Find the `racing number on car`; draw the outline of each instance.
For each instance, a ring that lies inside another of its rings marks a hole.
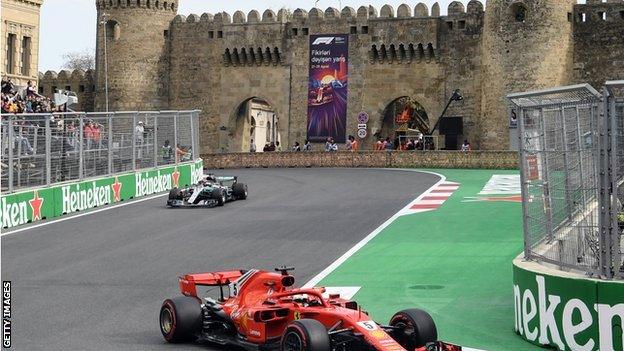
[[[371,321],[361,321],[363,322],[358,322],[358,325],[370,331],[373,331],[377,329],[377,326],[375,322]]]

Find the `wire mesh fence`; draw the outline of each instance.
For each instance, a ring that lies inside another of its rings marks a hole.
[[[199,111],[164,111],[158,112],[73,113],[1,115],[0,136],[2,150],[1,157],[1,192],[13,192],[26,188],[49,185],[60,182],[102,176],[188,161],[198,157],[199,119]]]
[[[605,156],[609,157],[610,171],[608,175],[608,187],[613,190],[609,199],[611,212],[617,213],[617,217],[613,218],[608,229],[612,229],[604,234],[609,237],[610,246],[606,248],[608,257],[614,264],[613,271],[615,276],[624,279],[624,176],[624,81],[610,81],[605,84],[605,88],[603,94],[605,96],[604,103],[605,114],[609,123],[605,129],[608,133],[609,139]]]
[[[604,206],[614,193],[607,177],[615,159],[610,157],[612,141],[618,140],[621,144],[622,139],[605,128],[617,119],[603,110],[604,96],[587,84],[533,92],[513,94],[508,97],[519,117],[519,128],[525,250],[525,257],[554,264],[563,269],[575,269],[591,275],[609,278],[617,277],[622,259],[606,253],[616,247],[621,256],[620,238],[621,231],[614,222],[619,209]],[[613,150],[624,154],[621,146],[613,145]],[[619,133],[624,133],[624,128],[620,128]],[[624,179],[621,172],[618,179]],[[624,117],[620,112],[620,120]]]

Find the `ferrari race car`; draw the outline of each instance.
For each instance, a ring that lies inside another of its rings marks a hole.
[[[247,198],[248,194],[248,190],[247,185],[238,182],[237,177],[227,176],[229,177],[219,177],[209,174],[196,184],[186,189],[173,188],[170,192],[167,202],[167,206],[173,207],[196,206],[212,205],[223,206],[226,202],[240,199],[243,200]]]
[[[194,274],[187,274],[179,278],[179,285],[182,295],[163,301],[159,317],[161,332],[167,342],[173,343],[194,342],[218,344],[230,349],[234,347],[250,350],[312,351],[461,351],[458,346],[437,342],[437,329],[430,315],[422,310],[408,309],[396,313],[387,325],[381,325],[372,320],[367,313],[360,308],[356,302],[344,299],[337,294],[324,296],[325,288],[300,289],[292,288],[296,280],[288,273],[294,268],[276,268],[276,273],[257,270],[241,270]],[[219,289],[219,296],[199,298],[197,290],[200,285]]]

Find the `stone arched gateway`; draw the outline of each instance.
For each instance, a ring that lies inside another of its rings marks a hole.
[[[222,149],[232,152],[247,152],[254,149],[258,152],[262,152],[264,146],[271,143],[276,144],[281,141],[281,132],[279,128],[279,117],[276,108],[268,100],[261,97],[250,97],[245,99],[236,106],[230,115],[226,128],[222,128],[222,136],[220,137],[222,145]],[[255,147],[252,149],[252,142]]]
[[[424,107],[419,103],[417,99],[409,96],[403,96],[395,99],[390,103],[386,107],[381,115],[381,127],[379,131],[375,136],[383,139],[388,138],[395,141],[396,147],[410,138],[416,138],[422,134],[428,134],[432,127],[429,121],[428,113]]]

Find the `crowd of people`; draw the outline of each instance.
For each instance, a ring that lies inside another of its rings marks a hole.
[[[393,141],[389,137],[385,138],[380,138],[373,144],[373,151],[412,151],[435,150],[435,145],[433,140],[420,137],[401,140],[397,138]],[[336,152],[340,150],[355,152],[360,151],[360,143],[353,135],[349,135],[344,146],[341,148],[332,136],[327,138],[323,148],[324,152]],[[303,147],[297,140],[290,149],[291,152],[313,151],[312,143],[307,139]],[[262,151],[265,152],[279,152],[283,151],[279,141],[266,143]],[[464,152],[468,152],[472,150],[471,145],[468,140],[464,140],[464,142],[461,146],[460,150]],[[257,152],[255,144],[251,138],[250,149],[251,154]]]
[[[65,112],[65,105],[56,106],[54,102],[42,95],[38,94],[37,90],[32,81],[28,81],[26,89],[19,90],[8,77],[3,77],[1,83],[1,112],[14,114],[33,113]]]

